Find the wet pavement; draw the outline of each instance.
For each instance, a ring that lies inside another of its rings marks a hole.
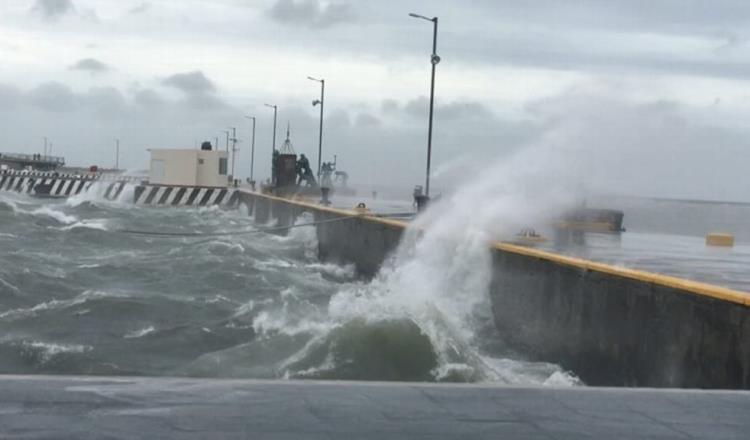
[[[750,392],[632,389],[572,388],[524,388],[484,385],[443,385],[429,384],[178,379],[38,376],[0,376],[0,437],[4,439],[135,439],[248,439],[509,439],[745,439],[750,431]]]

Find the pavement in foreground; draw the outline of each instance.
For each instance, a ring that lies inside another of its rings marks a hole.
[[[0,376],[0,438],[7,439],[308,439],[684,439],[750,439],[750,392],[630,389],[564,388],[526,388],[485,385],[454,385],[294,381],[22,376]]]

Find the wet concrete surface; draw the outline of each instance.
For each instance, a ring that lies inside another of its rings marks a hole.
[[[595,388],[523,388],[498,386],[377,383],[82,377],[0,376],[0,438],[9,439],[428,439],[747,439],[750,428],[750,392]]]

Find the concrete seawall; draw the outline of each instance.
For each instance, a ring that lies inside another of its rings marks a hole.
[[[557,363],[577,374],[589,385],[709,388],[750,388],[750,294],[662,275],[615,267],[499,242],[492,248],[494,268],[490,288],[490,294],[496,326],[508,346],[533,359]],[[311,212],[316,219],[320,258],[326,261],[354,264],[362,277],[372,277],[397,246],[407,223],[243,191],[239,202],[246,204],[258,223],[289,227],[302,212]],[[329,221],[347,217],[346,221]]]

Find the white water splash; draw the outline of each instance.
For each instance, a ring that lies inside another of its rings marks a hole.
[[[48,206],[42,206],[29,213],[35,216],[51,218],[59,223],[63,224],[68,225],[72,224],[78,221],[77,217],[63,213]]]
[[[38,341],[31,341],[29,342],[23,342],[24,349],[31,351],[39,355],[42,363],[49,362],[52,358],[61,354],[72,353],[83,353],[94,349],[91,346],[75,344],[69,344],[49,343]]]
[[[62,230],[87,229],[105,231],[109,231],[108,225],[108,221],[105,219],[83,219],[85,220],[78,221],[70,225],[60,228]]]
[[[575,201],[562,173],[555,174],[554,162],[541,163],[533,157],[546,157],[536,148],[474,174],[474,178],[437,203],[411,223],[394,255],[386,262],[371,283],[342,290],[330,299],[328,314],[336,323],[359,319],[374,322],[391,319],[410,319],[428,336],[438,357],[438,367],[433,373],[437,379],[454,375],[507,383],[543,383],[557,373],[555,383],[559,384],[564,376],[558,367],[492,358],[483,353],[478,347],[477,334],[490,308],[489,287],[493,274],[490,247],[493,241],[512,237],[524,227],[540,227]]]
[[[15,319],[23,317],[33,316],[40,312],[52,310],[66,309],[76,305],[82,304],[90,300],[110,297],[111,298],[123,297],[123,296],[106,292],[89,290],[69,299],[58,300],[56,299],[40,303],[28,308],[20,308],[8,310],[0,313],[0,319]]]
[[[132,331],[122,336],[126,339],[140,338],[145,336],[155,331],[155,327],[153,326],[148,326],[148,327]]]

